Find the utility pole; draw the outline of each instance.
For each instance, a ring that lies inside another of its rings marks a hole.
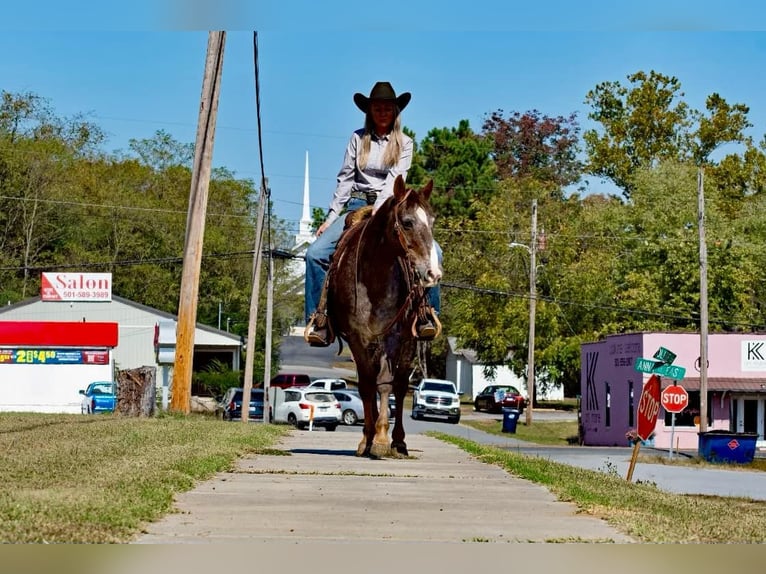
[[[700,165],[698,169],[698,221],[699,243],[700,289],[700,419],[700,432],[707,432],[707,406],[708,372],[708,317],[707,252],[705,230],[704,179],[704,168]]]
[[[261,265],[262,261],[262,247],[264,216],[268,199],[267,179],[263,178],[259,200],[255,240],[251,298],[249,312],[248,334],[246,344],[245,370],[243,388],[243,397],[248,403],[253,384],[253,372],[254,350],[257,324]],[[249,419],[249,413],[242,409],[242,422],[247,423]]]
[[[274,254],[269,245],[267,285],[267,299],[265,349],[264,379],[264,422],[270,422],[269,416],[270,408],[269,394],[270,388],[271,355],[272,343],[273,307],[274,271]]]
[[[527,372],[527,393],[529,401],[526,411],[526,426],[532,425],[535,382],[535,360],[534,356],[535,350],[535,326],[536,304],[536,262],[537,240],[537,201],[535,198],[532,203],[532,211],[531,236],[529,248],[530,260],[530,271],[529,280],[530,284],[528,349]]]
[[[213,149],[226,32],[209,32],[196,139],[187,221],[179,304],[172,398],[170,407],[171,411],[188,414],[190,410],[191,378],[193,365],[194,339],[199,289],[199,278]]]

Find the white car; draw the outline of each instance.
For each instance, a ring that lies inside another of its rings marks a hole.
[[[288,423],[300,429],[311,427],[323,427],[328,431],[335,431],[341,420],[341,410],[340,403],[331,392],[305,387],[291,387],[283,390],[284,395],[282,400],[275,401],[273,421],[279,423]]]
[[[442,419],[454,424],[459,423],[461,414],[460,395],[457,391],[455,383],[449,380],[433,379],[425,378],[414,390],[411,415],[413,419],[427,418]]]
[[[321,389],[331,391],[339,390],[348,388],[347,382],[343,379],[327,378],[313,380],[308,386],[315,389]]]
[[[354,425],[358,422],[363,421],[364,417],[364,405],[357,391],[348,389],[340,389],[331,392],[339,402],[341,407],[343,424],[348,425]]]

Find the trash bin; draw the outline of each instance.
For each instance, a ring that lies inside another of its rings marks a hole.
[[[502,432],[515,433],[520,412],[518,409],[504,407],[502,410],[503,416],[502,428]]]
[[[706,432],[699,432],[698,452],[700,456],[709,462],[724,463],[735,463],[744,464],[752,462],[754,457],[758,433],[738,433],[720,430],[714,430]]]

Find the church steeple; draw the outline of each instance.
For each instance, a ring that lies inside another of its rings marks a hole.
[[[305,163],[304,186],[303,197],[302,216],[299,225],[299,231],[296,237],[296,245],[300,245],[313,242],[315,237],[311,229],[310,199],[309,182],[309,158],[308,151],[306,151]]]

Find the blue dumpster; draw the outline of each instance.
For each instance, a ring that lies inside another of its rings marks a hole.
[[[504,407],[502,410],[503,416],[502,428],[502,432],[515,433],[520,412],[518,409]]]
[[[699,455],[708,462],[737,463],[744,464],[752,462],[754,457],[758,433],[738,433],[720,430],[697,433],[699,437],[698,449]]]

